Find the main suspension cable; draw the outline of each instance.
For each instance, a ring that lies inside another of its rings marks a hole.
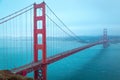
[[[1,22],[0,23],[1,24],[6,22],[20,15],[21,15],[30,10],[34,8],[29,8],[31,9],[28,9],[16,15],[5,20]]]
[[[20,12],[34,5],[32,4],[22,9],[20,9],[20,10],[13,13],[0,19],[1,20],[3,20],[7,18]]]

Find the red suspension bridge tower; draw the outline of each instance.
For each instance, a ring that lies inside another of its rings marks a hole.
[[[109,43],[108,45],[108,40],[107,29],[104,29],[103,32],[103,43],[104,41],[103,46],[104,48],[108,47]]]
[[[34,62],[38,62],[38,55],[39,55],[38,51],[41,50],[42,52],[42,64],[44,65],[40,66],[40,69],[35,71],[34,72],[34,79],[37,80],[46,80],[46,70],[47,72],[46,68],[47,70],[46,59],[46,24],[45,9],[45,2],[44,2],[40,4],[34,4]],[[42,36],[42,43],[40,44],[38,44],[38,35],[41,34]],[[38,16],[37,14],[37,10],[40,9],[42,10],[42,15]],[[38,21],[42,21],[42,25],[38,25],[38,23],[37,25]],[[42,26],[41,30],[40,28],[39,30],[39,26]]]

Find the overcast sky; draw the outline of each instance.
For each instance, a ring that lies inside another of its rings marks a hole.
[[[120,31],[120,0],[46,0],[46,2],[56,14],[61,19],[62,19],[65,24],[72,30],[77,34],[80,35],[101,35],[104,28],[107,28],[108,30],[109,35],[120,35],[119,33]],[[0,0],[0,18],[1,18],[9,14],[13,13],[13,12],[25,7],[28,5],[34,3],[32,2],[36,2],[39,3],[43,1],[41,0]]]

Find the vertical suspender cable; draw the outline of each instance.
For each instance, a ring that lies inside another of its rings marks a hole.
[[[6,49],[5,52],[6,50],[5,56],[5,60],[7,60],[5,67],[6,69],[7,67],[8,62],[7,57],[7,21],[6,24],[6,30],[5,35],[6,33],[5,38],[6,36],[5,42],[6,40],[5,45]]]
[[[29,18],[30,28],[30,49],[29,47],[30,53],[29,52],[30,56],[29,58],[31,58],[29,60],[31,61],[32,60],[31,56],[32,58],[32,20],[31,22],[32,18],[31,20],[32,12],[32,10],[30,10],[29,14],[30,20]]]
[[[2,34],[3,36],[2,41],[3,39],[3,52],[2,57],[4,57],[5,51],[4,47],[5,49],[5,36],[4,38],[5,34],[5,24],[2,24],[2,27],[4,27],[3,30],[3,34]],[[2,69],[6,66],[5,65],[3,62],[1,65]],[[2,58],[3,60],[5,59],[3,58]]]
[[[27,13],[25,13],[25,31],[26,35],[25,33],[26,39],[25,38],[26,42],[26,46],[25,44],[26,48],[26,52],[25,50],[26,54],[25,52],[26,56],[25,59],[26,57],[26,64],[28,60],[27,59]]]
[[[8,65],[7,66],[9,66],[10,60],[9,59],[11,59],[11,64],[13,64],[13,60],[12,56],[9,55],[12,54],[11,50],[12,51],[9,46],[11,46],[12,48],[11,41],[11,21],[10,19],[8,26],[9,24],[8,29],[9,33],[8,34],[8,53],[9,51],[8,55]],[[10,67],[11,69],[13,66]],[[9,68],[9,67],[8,67],[8,68]]]
[[[20,52],[20,56],[22,54],[23,55],[24,54],[23,47],[23,41],[24,43],[23,36],[23,15],[21,15],[19,22],[20,24],[21,22],[21,26],[20,30],[21,28],[20,33],[21,31],[20,38],[20,50],[21,48]],[[23,56],[21,56],[22,61],[23,60]]]
[[[15,67],[14,66],[14,59],[13,54],[14,56],[13,51],[13,26],[12,22],[13,24],[13,20],[11,20],[11,25],[10,30],[11,28],[10,32],[11,30],[11,35],[10,36],[11,40],[10,44],[11,42],[11,54],[12,54],[11,58],[13,59],[12,63],[12,67],[11,68]]]
[[[15,45],[16,49],[16,55],[18,56],[15,56],[19,58],[18,55],[19,57],[18,52],[18,46],[17,37],[18,33],[17,35],[18,25],[18,18],[16,16],[16,32],[15,30],[16,34],[15,32],[16,36],[15,38],[16,40],[16,47]],[[18,66],[20,65],[18,64],[20,60],[16,61],[18,62],[17,65]]]
[[[17,45],[16,47],[17,43],[16,40],[17,35],[16,31],[17,33],[17,18],[15,18],[15,28],[14,26],[15,30],[15,58],[19,57],[17,55]],[[18,65],[15,60],[15,67],[19,66]]]

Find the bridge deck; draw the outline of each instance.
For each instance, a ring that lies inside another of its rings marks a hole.
[[[50,64],[55,62],[66,57],[76,53],[77,52],[78,52],[91,47],[99,44],[102,44],[106,41],[99,41],[91,44],[85,45],[87,46],[80,47],[70,50],[66,51],[61,53],[47,58],[47,63],[45,64]],[[33,72],[31,71],[39,70],[43,64],[42,65],[42,60],[41,60],[37,62],[33,62],[29,64],[16,68],[11,70],[12,73],[18,74],[22,74],[23,71],[26,71],[26,73]]]

